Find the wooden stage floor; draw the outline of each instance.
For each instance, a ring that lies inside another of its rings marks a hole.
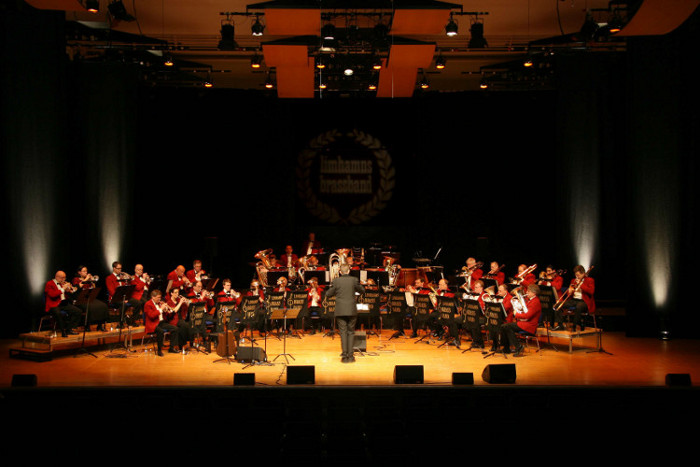
[[[9,357],[9,349],[18,345],[16,340],[0,340],[0,387],[9,387],[14,374],[35,374],[38,387],[207,387],[232,385],[234,373],[254,373],[257,386],[286,386],[286,365],[313,365],[315,369],[315,384],[321,386],[372,386],[393,385],[395,365],[423,365],[425,385],[451,385],[453,372],[474,373],[474,385],[486,385],[481,376],[486,364],[516,363],[516,385],[547,386],[664,386],[666,373],[688,373],[695,384],[700,380],[700,341],[679,339],[666,341],[650,338],[626,338],[623,333],[611,332],[603,334],[602,347],[607,353],[597,352],[595,335],[574,339],[574,352],[568,353],[568,340],[553,339],[557,351],[543,340],[539,354],[533,346],[520,358],[498,354],[486,358],[478,351],[461,352],[470,345],[468,341],[462,341],[462,350],[449,346],[440,346],[440,340],[429,344],[404,337],[390,339],[392,332],[384,331],[381,336],[369,335],[366,354],[357,355],[355,364],[340,363],[340,338],[316,334],[286,340],[287,359],[279,355],[284,353],[284,342],[276,337],[257,340],[257,346],[266,348],[267,364],[246,367],[245,363],[214,362],[220,357],[214,352],[209,354],[191,352],[185,355],[165,353],[163,358],[139,348],[140,339],[134,339],[134,352],[128,352],[127,358],[108,358],[114,352],[109,345],[89,349],[96,357],[70,349],[56,351],[51,361],[38,362]]]

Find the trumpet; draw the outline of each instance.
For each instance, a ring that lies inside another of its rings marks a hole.
[[[537,264],[534,264],[528,267],[520,273],[516,275],[513,281],[513,283],[518,284],[522,283],[522,282],[526,276],[537,268]]]
[[[134,276],[132,276],[125,272],[120,272],[119,275],[118,280],[121,281],[132,281],[134,278]]]

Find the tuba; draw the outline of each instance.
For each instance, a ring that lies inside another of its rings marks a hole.
[[[269,257],[273,250],[271,249],[265,249],[267,250],[262,250],[255,254],[254,257],[259,260],[256,264],[256,269],[259,281],[263,287],[268,287],[267,276],[267,271],[271,269],[271,265]]]
[[[333,253],[329,255],[329,264],[330,278],[331,282],[340,275],[340,266],[343,264],[347,264],[347,258],[350,251],[349,249],[339,249]]]
[[[520,287],[513,290],[516,296],[517,300],[513,300],[511,301],[513,308],[513,315],[523,314],[528,312],[527,305],[523,296],[522,296]]]

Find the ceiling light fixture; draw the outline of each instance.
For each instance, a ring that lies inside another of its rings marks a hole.
[[[260,68],[262,65],[262,57],[256,52],[254,56],[251,59],[251,68],[256,69]]]
[[[484,37],[484,25],[482,21],[481,23],[478,19],[475,19],[470,28],[471,37],[468,44],[468,48],[483,48],[488,47],[488,43]]]
[[[99,11],[99,0],[85,0],[85,7],[88,12],[94,13],[98,13]]]
[[[441,69],[439,70],[445,69],[446,65],[446,61],[444,57],[441,55],[440,55],[436,58],[435,63],[436,70],[437,69]]]
[[[122,1],[123,0],[113,0],[108,6],[108,10],[112,17],[115,19],[128,22],[134,21],[136,18],[128,13]]]
[[[336,33],[336,29],[334,25],[330,23],[326,23],[322,28],[321,31],[321,35],[324,40],[334,40],[335,38]]]
[[[266,77],[265,85],[264,83],[265,88],[270,89],[274,88],[274,82],[271,77],[269,73],[268,73]]]
[[[264,28],[265,26],[260,22],[259,17],[257,14],[256,17],[255,21],[251,27],[252,35],[255,36],[262,36],[263,34]]]
[[[222,22],[221,29],[220,28],[221,39],[218,45],[219,50],[234,50],[237,48],[237,44],[234,38],[235,34],[235,27],[233,22],[227,19],[226,22]]]
[[[318,55],[316,58],[316,68],[321,69],[322,69],[326,68],[327,64],[327,59],[325,55]]]

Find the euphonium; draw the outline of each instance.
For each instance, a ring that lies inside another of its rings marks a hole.
[[[272,253],[273,249],[268,249],[266,250],[262,250],[255,254],[254,258],[261,260],[256,263],[256,270],[259,280],[263,287],[268,287],[267,275],[267,271],[271,268],[271,264],[268,256]]]
[[[512,301],[514,315],[519,314],[523,314],[528,312],[527,304],[526,304],[525,300],[520,291],[520,288],[516,288],[514,291],[517,299]]]

